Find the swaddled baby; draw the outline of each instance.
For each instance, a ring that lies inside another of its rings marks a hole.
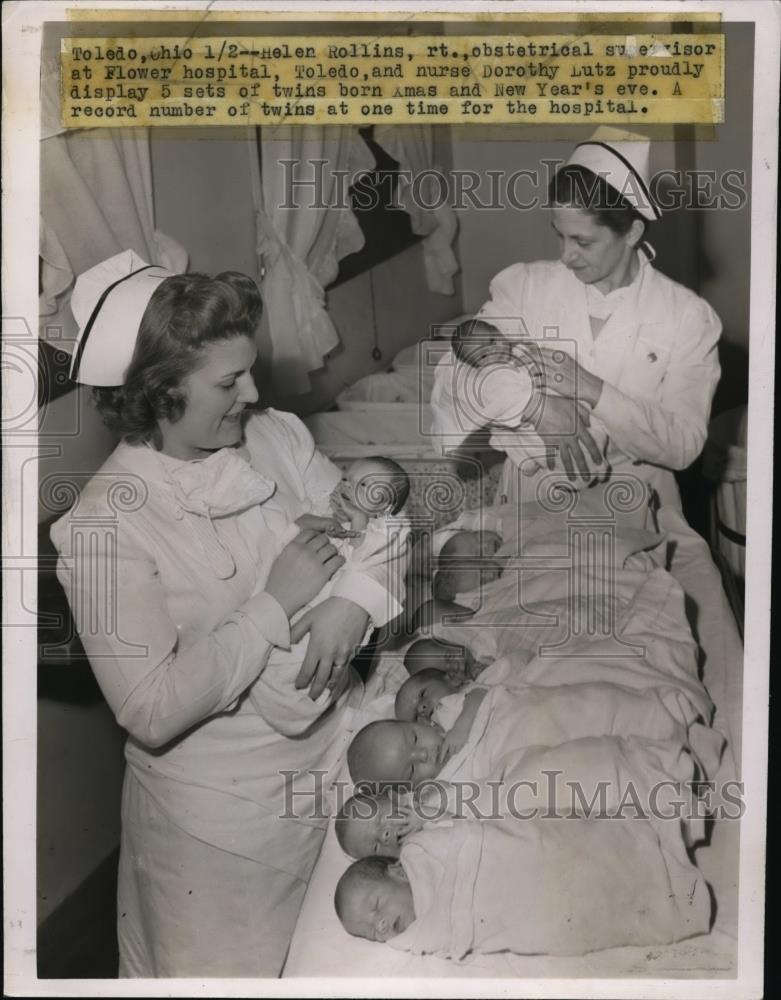
[[[345,537],[357,537],[368,529],[380,526],[386,517],[399,518],[409,496],[410,484],[408,475],[400,465],[391,459],[379,455],[356,460],[346,468],[342,478],[330,494],[311,497],[313,513],[301,515],[296,522],[301,528],[325,529],[339,537],[337,525],[350,526],[342,532]],[[323,521],[333,521],[334,532],[330,531]]]
[[[411,677],[423,671],[434,670],[460,678],[462,681],[473,680],[484,670],[490,661],[477,659],[466,647],[433,638],[422,638],[413,642],[408,648],[403,661],[405,669]]]
[[[457,594],[476,591],[500,578],[504,571],[507,558],[497,554],[503,544],[500,536],[496,531],[464,530],[455,531],[441,547],[437,560],[433,586],[434,598],[452,602]]]
[[[553,821],[539,817],[524,822],[508,816],[491,823],[462,823],[420,831],[405,844],[398,860],[390,857],[368,857],[354,862],[340,878],[334,898],[337,915],[348,934],[411,952],[461,960],[470,955],[495,953],[579,955],[613,947],[668,944],[708,931],[713,909],[707,883],[687,854],[677,825],[664,830],[652,819],[606,823],[584,816]]]
[[[417,789],[401,799],[389,790],[376,794],[357,793],[337,817],[337,836],[345,851],[360,858],[341,876],[334,895],[337,914],[347,933],[421,954],[431,953],[459,959],[469,953],[580,954],[614,946],[669,943],[708,930],[711,906],[707,887],[688,855],[680,817],[672,808],[695,775],[680,732],[660,739],[630,736],[581,737],[549,747],[534,746],[498,755],[484,770],[467,762],[447,770],[452,780],[431,779],[442,743],[433,727],[397,721],[393,730],[375,723],[362,732],[375,743],[364,756],[356,745],[351,763],[353,777],[370,766],[385,778],[395,765]],[[579,791],[578,797],[550,798],[556,781]],[[616,728],[632,732],[633,723],[626,718]],[[632,713],[642,731],[643,713]]]
[[[451,345],[455,359],[474,373],[471,378],[466,372],[459,385],[459,409],[462,422],[472,423],[475,429],[489,425],[506,428],[517,433],[494,435],[495,442],[527,476],[532,476],[545,467],[546,453],[545,443],[531,428],[526,410],[528,405],[528,380],[530,376],[533,388],[544,385],[544,372],[540,359],[535,356],[534,343],[512,342],[491,324],[478,319],[462,323],[453,334]],[[601,457],[599,462],[584,450],[584,458],[592,481],[605,471],[605,453],[608,437],[598,418],[591,417],[589,430]],[[537,403],[544,403],[544,397],[540,396]]]
[[[439,794],[440,820],[453,805],[452,790],[442,776],[456,769],[459,780],[486,782],[502,779],[507,768],[515,766],[532,752],[539,753],[550,747],[552,766],[560,766],[556,748],[598,742],[600,738],[628,737],[683,746],[687,743],[687,716],[667,686],[638,690],[605,681],[563,684],[556,686],[532,685],[510,678],[501,662],[481,673],[478,683],[466,682],[457,675],[425,670],[416,673],[401,687],[396,704],[404,719],[374,721],[357,733],[348,750],[348,770],[360,793],[347,802],[337,817],[336,834],[345,852],[356,858],[375,853],[396,856],[407,834],[419,828],[424,818],[419,811],[399,810],[397,800],[387,797],[388,790],[411,789],[414,793]],[[577,770],[591,749],[585,748],[583,753],[567,754],[568,766]],[[420,721],[431,709],[430,721]],[[455,758],[467,746],[470,753]]]
[[[293,525],[280,516],[277,543],[280,551],[300,531],[310,528],[318,531],[327,530],[337,550],[344,558],[345,564],[324,587],[313,601],[299,611],[292,625],[310,608],[326,599],[342,576],[351,572],[363,572],[405,557],[410,527],[403,510],[410,491],[409,479],[403,468],[388,458],[374,457],[351,463],[339,484],[328,498],[313,498],[313,505],[320,513],[302,515]],[[267,699],[283,702],[295,676],[295,670],[302,665],[308,644],[308,635],[288,650],[275,646],[270,653],[267,668],[250,691],[250,698]],[[304,700],[305,692],[303,698],[287,707],[292,726],[301,732],[314,719]],[[326,688],[312,707],[320,710],[331,697],[331,691]],[[295,722],[297,707],[304,709],[299,724]],[[265,515],[272,519],[276,514],[270,505]],[[275,668],[288,668],[275,673]]]

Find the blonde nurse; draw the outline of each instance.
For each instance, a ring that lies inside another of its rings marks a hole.
[[[291,414],[250,410],[259,398],[251,375],[261,300],[254,282],[238,273],[175,275],[125,252],[79,276],[71,300],[80,331],[71,367],[74,380],[93,387],[98,411],[122,441],[51,532],[59,553],[58,574],[67,594],[81,639],[107,701],[127,735],[118,900],[120,975],[152,977],[279,976],[305,887],[323,838],[328,778],[349,740],[350,705],[358,693],[347,664],[370,624],[381,625],[399,612],[404,564],[392,556],[368,573],[347,573],[322,524],[312,520],[307,498],[332,491],[341,472],[316,451],[306,428]],[[308,633],[307,657],[295,682],[264,668],[274,647],[285,649]],[[332,595],[291,625],[289,621],[332,579]],[[308,514],[300,534],[284,547],[279,540],[290,523]]]
[[[655,489],[661,503],[681,505],[673,471],[688,467],[703,449],[713,395],[720,376],[717,347],[722,325],[708,302],[653,268],[654,252],[646,240],[648,226],[660,216],[649,190],[649,141],[604,127],[590,140],[577,146],[566,164],[554,175],[549,188],[550,219],[561,249],[559,260],[513,264],[490,282],[490,299],[477,313],[511,339],[532,338],[537,345],[535,370],[516,380],[528,428],[541,437],[547,449],[548,468],[558,468],[570,481],[584,485],[600,455],[588,428],[592,414],[609,435],[605,464],[613,475],[628,471]],[[452,358],[444,358],[437,369],[432,404],[440,431],[457,438],[459,399]],[[510,500],[533,496],[534,476],[527,478],[508,459],[500,492]]]

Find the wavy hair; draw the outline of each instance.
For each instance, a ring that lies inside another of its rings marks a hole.
[[[96,406],[105,424],[130,443],[139,443],[152,439],[157,431],[160,418],[175,423],[185,412],[186,397],[181,385],[184,379],[196,369],[209,344],[240,336],[253,337],[262,313],[262,301],[256,282],[240,272],[224,272],[212,277],[197,273],[172,276],[161,283],[152,296],[142,318],[136,343],[123,385],[115,387],[97,387],[92,390]]]

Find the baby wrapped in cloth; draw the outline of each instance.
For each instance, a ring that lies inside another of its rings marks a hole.
[[[501,506],[463,514],[450,525],[435,532],[432,548],[438,565],[434,592],[453,602],[423,627],[442,641],[465,646],[480,662],[491,662],[504,654],[524,650],[533,654],[567,641],[578,632],[602,636],[614,630],[615,624],[653,568],[665,563],[666,537],[654,529],[647,498],[638,495],[634,509],[626,513],[610,513],[608,487],[599,486],[579,495],[572,510],[548,510],[537,504]],[[444,557],[454,543],[467,552],[469,539],[481,538],[483,554],[480,558]],[[598,545],[589,536],[595,523]],[[475,612],[463,618],[461,610]]]
[[[680,735],[701,727],[702,771],[716,767],[723,740],[694,719],[709,719],[711,703],[696,677],[696,649],[682,617],[683,596],[676,582],[660,569],[637,596],[621,635],[647,642],[658,633],[661,641],[649,644],[647,657],[627,657],[625,663],[564,659],[552,668],[549,684],[572,683],[571,693],[591,686],[577,683],[580,671],[594,664],[580,679],[608,677],[612,668],[634,690],[647,690],[671,716],[656,735],[649,719],[646,738],[613,736],[572,740],[555,747],[519,747],[522,738],[503,717],[498,688],[484,698],[466,747],[446,764],[437,777],[449,796],[444,816],[467,816],[452,822],[442,818],[404,839],[400,857],[414,903],[414,923],[391,940],[394,947],[458,958],[474,951],[510,950],[520,953],[578,954],[619,945],[668,943],[708,930],[711,908],[707,886],[688,856],[681,826],[693,797],[686,783],[695,776],[695,763]],[[580,710],[598,729],[600,707],[585,700]],[[530,664],[528,680],[545,671],[544,663]],[[572,731],[587,732],[589,723],[580,718]],[[545,720],[539,720],[537,738],[544,737]],[[558,795],[552,801],[550,775]]]
[[[474,432],[490,428],[490,444],[494,449],[505,452],[517,468],[527,477],[535,476],[546,468],[548,457],[546,444],[533,429],[533,423],[546,399],[540,389],[545,380],[545,365],[536,342],[505,336],[497,326],[478,318],[459,324],[451,339],[452,359],[444,358],[440,365],[455,363],[449,378],[443,369],[435,381],[431,399],[434,421],[433,430],[446,448],[458,448]],[[570,482],[574,488],[581,488],[606,476],[609,470],[604,458],[608,440],[607,433],[597,418],[592,417],[589,428],[594,444],[593,451],[582,451],[586,475]],[[573,348],[566,341],[547,360],[548,367],[554,363],[552,358],[563,357]],[[556,457],[553,467],[562,470],[561,460]],[[555,385],[556,375],[551,373],[551,383]]]
[[[501,657],[477,677],[487,692],[472,726],[468,745],[438,776],[447,781],[451,767],[466,757],[473,772],[495,776],[503,758],[521,745],[553,745],[581,734],[641,736],[673,746],[685,746],[694,756],[700,778],[716,774],[724,743],[723,735],[710,728],[714,705],[698,676],[698,649],[686,620],[684,591],[669,572],[657,567],[647,577],[619,619],[615,636],[595,640],[584,638],[558,656],[516,657],[511,653]],[[440,702],[440,721],[446,725],[456,718],[462,707],[466,688]],[[625,655],[616,655],[623,645]]]
[[[342,480],[331,494],[312,497],[315,523],[325,517],[350,525],[342,537],[332,537],[332,541],[345,563],[311,603],[300,610],[291,623],[291,627],[313,606],[330,595],[335,582],[380,566],[388,567],[390,579],[404,579],[410,523],[403,511],[409,492],[409,478],[403,469],[392,460],[378,456],[354,462],[348,467]],[[287,735],[295,736],[304,732],[320,716],[332,697],[332,691],[326,688],[314,702],[306,689],[296,690],[295,681],[308,647],[308,635],[287,649],[275,647],[269,656],[267,669],[249,690],[249,698],[266,712],[273,707],[276,727]],[[281,511],[277,512],[273,496],[263,509],[271,525],[276,520],[277,548],[280,552],[307,524],[308,514],[293,525]],[[400,594],[393,593],[361,575],[361,587],[376,585],[380,596],[387,604],[387,621],[396,616],[401,609]],[[364,641],[368,639],[373,626],[370,621]],[[390,572],[395,563],[398,572]]]
[[[471,953],[509,952],[572,955],[618,946],[664,944],[708,931],[712,907],[708,887],[696,867],[688,859],[681,840],[677,849],[650,819],[543,818],[521,819],[511,817],[485,822],[456,822],[449,828],[439,825],[412,835],[402,848],[401,863],[411,888],[415,918],[406,930],[388,940],[393,948],[461,960]]]

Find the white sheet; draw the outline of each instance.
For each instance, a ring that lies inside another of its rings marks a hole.
[[[432,956],[413,956],[382,945],[350,937],[342,928],[334,912],[333,895],[338,878],[350,862],[339,846],[331,826],[310,882],[284,970],[283,976],[346,976],[499,978],[648,976],[686,978],[728,978],[736,973],[737,927],[737,879],[739,852],[739,822],[724,820],[714,825],[710,843],[697,849],[696,860],[718,903],[712,932],[670,946],[616,948],[577,957],[499,955],[479,956],[462,965]],[[714,723],[729,739],[716,779],[717,784],[739,775],[735,760],[741,737],[742,644],[706,543],[691,530],[677,511],[664,509],[660,513],[660,527],[674,544],[671,570],[688,595],[688,617],[702,649],[702,677],[716,706]],[[382,656],[376,676],[367,687],[373,713],[386,710],[398,679],[403,678],[402,651]]]

